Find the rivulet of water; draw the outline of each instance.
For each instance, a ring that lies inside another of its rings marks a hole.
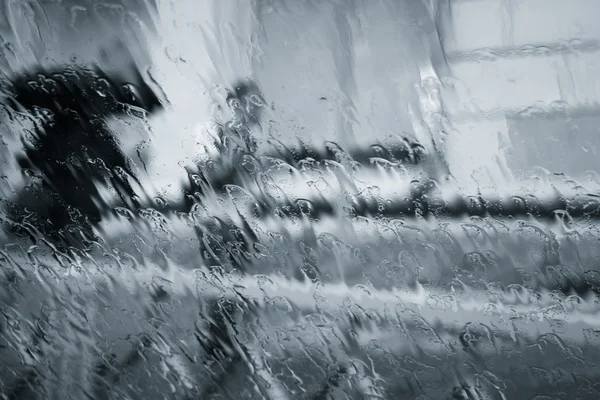
[[[242,1],[186,0],[105,1],[77,0],[0,1],[0,131],[0,397],[4,399],[593,399],[599,398],[600,314],[599,297],[600,183],[595,167],[599,111],[595,69],[600,41],[594,0],[466,0],[264,0]]]

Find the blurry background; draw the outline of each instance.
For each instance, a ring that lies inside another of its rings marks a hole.
[[[484,189],[524,196],[561,196],[553,187],[563,185],[594,198],[600,186],[596,163],[598,134],[599,2],[592,0],[260,0],[54,1],[2,0],[0,15],[0,71],[7,79],[36,66],[97,63],[107,70],[126,74],[133,61],[163,100],[166,110],[147,119],[128,116],[110,121],[120,145],[134,161],[145,190],[180,200],[187,167],[207,155],[217,127],[233,117],[226,100],[236,80],[252,78],[260,89],[265,105],[260,125],[253,128],[261,153],[272,139],[293,147],[299,140],[318,147],[331,140],[345,149],[393,143],[404,136],[418,140],[439,161],[434,178],[447,188],[474,195]],[[280,230],[255,217],[267,241],[252,248],[256,267],[250,274],[271,274],[240,281],[259,299],[290,268],[313,268],[338,286],[281,286],[267,308],[276,315],[271,319],[248,312],[252,324],[241,325],[241,343],[261,343],[265,363],[254,362],[254,373],[235,371],[222,387],[231,388],[237,398],[286,397],[269,391],[278,380],[290,391],[289,398],[372,397],[499,399],[556,395],[560,398],[597,398],[598,315],[595,293],[580,297],[544,290],[559,288],[569,277],[597,282],[597,226],[584,219],[578,226],[546,225],[534,220],[446,218],[416,219],[350,218],[341,213],[316,222],[302,216]],[[95,255],[66,256],[49,247],[4,243],[0,260],[7,265],[2,311],[3,391],[10,398],[26,397],[13,387],[47,387],[53,397],[129,398],[191,395],[217,366],[206,363],[196,335],[207,323],[205,296],[231,295],[235,280],[221,282],[177,266],[179,246],[193,248],[190,265],[204,264],[197,241],[163,227],[164,217],[153,209],[133,216],[123,213],[133,235],[108,242]],[[1,194],[7,200],[28,181],[15,164],[32,120],[2,109]],[[401,198],[414,175],[390,173],[382,183],[369,175],[377,168],[368,165],[361,184]],[[333,382],[339,365],[348,365],[348,385],[334,395],[318,388]],[[376,294],[371,298],[344,283],[347,275]],[[280,183],[286,195],[299,188],[292,173]],[[403,291],[391,312],[392,296],[376,284]],[[288,232],[313,233],[306,245]],[[138,219],[153,219],[157,226],[138,228]],[[309,310],[301,318],[288,297]],[[340,233],[316,236],[312,229]]]
[[[84,63],[98,61],[105,67],[123,68],[123,60],[132,59],[144,68],[165,93],[171,106],[166,115],[152,122],[153,146],[161,152],[148,150],[148,164],[154,164],[152,180],[163,189],[174,179],[182,179],[180,161],[197,156],[211,120],[225,118],[216,107],[224,102],[224,92],[235,80],[250,77],[257,82],[271,108],[258,135],[267,140],[272,135],[289,144],[301,139],[311,143],[334,141],[345,147],[363,146],[405,135],[417,137],[430,151],[436,142],[460,186],[495,184],[533,173],[535,166],[581,179],[594,169],[596,128],[598,31],[594,18],[596,5],[593,0],[560,1],[512,0],[344,1],[261,1],[220,3],[204,0],[113,2],[57,1],[4,1],[3,5],[1,71],[8,75],[37,63],[48,65],[74,60]],[[132,140],[123,134],[121,139],[133,149],[146,139],[139,134]]]

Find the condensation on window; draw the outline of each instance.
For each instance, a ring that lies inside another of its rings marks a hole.
[[[597,359],[600,355],[600,247],[600,177],[596,169],[598,146],[600,36],[597,0],[265,0],[243,1],[187,0],[21,0],[1,0],[0,9],[0,398],[14,399],[600,399]]]

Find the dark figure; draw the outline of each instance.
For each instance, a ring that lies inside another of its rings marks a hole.
[[[261,109],[265,104],[259,89],[252,80],[244,80],[235,84],[227,97],[227,103],[232,113],[232,119],[220,127],[218,147],[221,153],[218,163],[213,163],[212,170],[201,164],[186,189],[188,201],[185,207],[190,207],[199,200],[193,193],[204,193],[208,190],[214,190],[218,193],[222,192],[226,184],[243,184],[243,179],[248,173],[241,165],[244,155],[252,156],[256,151],[256,144],[251,130],[260,123]],[[230,329],[236,330],[234,320],[237,312],[235,303],[229,300],[221,301],[216,300],[208,304],[210,322],[206,332],[197,332],[196,337],[201,347],[210,360],[222,365],[223,370],[214,377],[214,385],[206,389],[201,398],[207,397],[218,391],[225,380],[243,365],[243,357],[237,352],[234,340],[229,333]],[[215,218],[211,223],[196,228],[201,246],[200,250],[206,263],[217,272],[235,269],[243,273],[250,262],[249,254],[251,243],[257,239],[248,224],[239,228],[229,221],[222,221]]]
[[[133,208],[139,206],[130,182],[134,178],[126,157],[119,148],[113,133],[109,130],[106,120],[108,116],[130,115],[142,117],[161,108],[161,103],[153,91],[144,81],[137,67],[133,66],[130,76],[113,77],[108,75],[98,68],[93,69],[72,67],[57,71],[40,70],[19,77],[10,83],[11,105],[17,110],[30,113],[37,123],[31,142],[25,144],[25,156],[18,161],[24,170],[40,177],[43,185],[29,188],[21,194],[12,210],[13,220],[22,221],[26,214],[23,210],[33,211],[33,223],[45,236],[67,242],[72,245],[82,241],[81,235],[70,237],[67,227],[75,227],[76,232],[89,235],[91,226],[99,221],[107,205],[102,203],[98,187],[110,184],[119,195],[123,206]]]
[[[220,153],[220,157],[207,168],[207,165],[198,165],[197,171],[190,171],[190,182],[184,189],[188,194],[189,201],[185,204],[188,210],[198,199],[192,196],[199,191],[202,195],[207,189],[220,192],[225,185],[240,183],[242,169],[238,168],[242,157],[246,155],[253,155],[256,151],[256,142],[252,134],[251,130],[259,125],[262,109],[265,105],[262,95],[256,83],[248,79],[239,81],[228,92],[226,102],[232,114],[231,120],[224,123],[219,127],[218,140],[215,144]]]
[[[243,186],[244,179],[253,178],[248,176],[249,172],[241,165],[244,156],[253,156],[256,151],[256,143],[252,134],[251,130],[259,124],[260,115],[265,104],[258,86],[252,80],[244,80],[236,83],[226,99],[232,113],[232,119],[220,127],[218,148],[220,152],[220,158],[209,166],[199,164],[197,171],[190,171],[190,181],[185,190],[187,194],[186,203],[183,207],[185,211],[189,211],[207,190],[213,190],[220,194],[226,185],[233,184]],[[245,255],[248,245],[255,237],[248,225],[237,227],[229,221],[222,221],[215,218],[205,226],[197,227],[197,233],[201,240],[201,251],[209,265],[218,265],[228,270],[235,268],[243,270],[246,259]],[[200,198],[196,194],[200,193]]]

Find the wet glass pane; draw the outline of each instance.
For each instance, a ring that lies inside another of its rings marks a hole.
[[[600,34],[597,0],[230,0],[56,0],[1,0],[0,23],[0,399],[600,399],[600,305],[600,226],[600,180],[596,164],[598,150]]]

